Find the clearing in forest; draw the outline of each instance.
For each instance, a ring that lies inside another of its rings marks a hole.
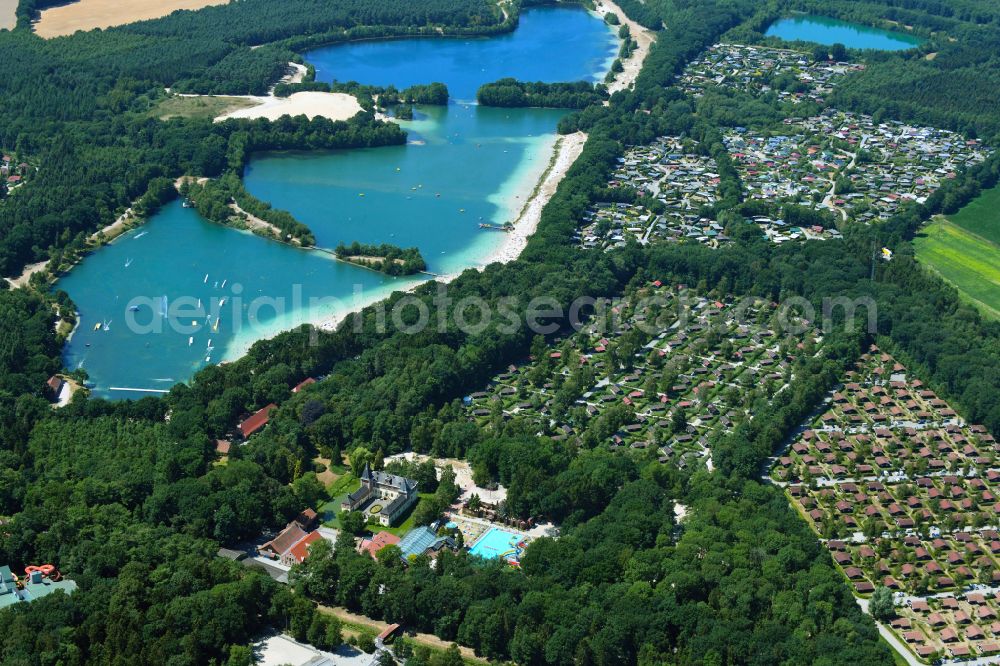
[[[984,315],[994,318],[1000,318],[1000,246],[982,235],[969,231],[967,226],[975,224],[969,220],[960,226],[956,219],[972,220],[965,212],[971,205],[952,218],[936,217],[914,240],[917,259],[939,273],[944,279],[956,287],[964,298],[973,303]]]
[[[227,0],[134,0],[124,3],[119,0],[80,0],[80,1],[54,7],[44,10],[34,27],[35,33],[46,39],[73,34],[80,30],[87,31],[97,28],[105,28],[162,17],[181,9],[196,10],[211,5],[226,4]]]

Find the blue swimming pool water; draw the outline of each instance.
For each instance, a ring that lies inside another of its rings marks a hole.
[[[525,538],[523,535],[495,528],[493,528],[476,542],[470,550],[471,554],[488,559],[494,559],[507,554],[507,559],[517,559],[520,554],[517,544]]]

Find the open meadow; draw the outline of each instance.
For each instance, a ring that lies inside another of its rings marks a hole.
[[[951,218],[937,217],[914,240],[917,258],[955,286],[963,296],[975,305],[985,314],[993,318],[1000,318],[1000,246],[979,234],[969,231],[970,226],[988,231],[977,219],[985,220],[986,215],[976,219],[968,210],[976,205],[983,206],[982,198]],[[995,229],[992,234],[1000,235]]]
[[[948,217],[952,223],[970,232],[987,240],[996,245],[1000,245],[1000,186],[986,191],[963,208],[957,213]]]

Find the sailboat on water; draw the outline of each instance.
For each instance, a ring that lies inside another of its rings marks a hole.
[[[127,268],[131,265],[133,260],[132,258],[128,258],[125,262],[124,267]]]
[[[161,316],[166,317],[168,309],[168,299],[166,295],[161,296]]]

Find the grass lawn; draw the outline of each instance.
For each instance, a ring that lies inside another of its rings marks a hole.
[[[396,526],[387,528],[379,526],[375,526],[369,525],[369,527],[374,533],[381,532],[389,532],[401,538],[414,527],[414,517],[417,507],[428,498],[432,498],[434,493],[420,493],[418,502],[414,504],[404,520]]]
[[[914,241],[917,259],[937,272],[946,280],[955,286],[965,298],[976,306],[987,316],[995,319],[1000,318],[1000,246],[942,217],[937,217],[917,235]]]
[[[328,488],[329,497],[333,498],[319,508],[320,518],[324,526],[340,530],[338,515],[341,504],[346,498],[348,494],[360,488],[360,480],[349,471],[342,476],[336,479]]]
[[[170,96],[160,101],[148,112],[150,116],[165,120],[171,118],[214,118],[226,112],[244,108],[248,108],[256,104],[252,101],[236,97],[188,97]]]
[[[955,214],[947,218],[954,224],[997,245],[1000,245],[1000,186],[986,191]]]

